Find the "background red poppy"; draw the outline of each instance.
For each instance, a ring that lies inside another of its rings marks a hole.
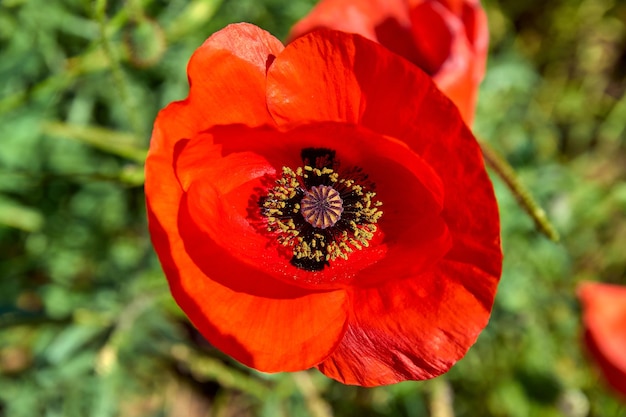
[[[583,321],[585,332],[585,342],[594,360],[599,366],[606,381],[622,395],[626,396],[626,287],[617,285],[588,282],[584,282],[579,286],[578,293],[583,309]]]
[[[432,76],[438,87],[456,104],[467,123],[472,124],[479,85],[484,75],[488,44],[488,30],[486,16],[478,0],[321,0],[308,15],[295,24],[290,33],[291,40],[317,28],[325,27],[360,34],[383,45],[392,51],[401,55]]]

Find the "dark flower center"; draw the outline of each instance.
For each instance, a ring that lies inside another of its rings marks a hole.
[[[278,242],[292,251],[291,263],[295,266],[308,271],[320,271],[338,258],[347,259],[350,253],[368,246],[377,229],[376,224],[382,215],[379,207],[383,204],[375,199],[374,186],[360,168],[354,168],[338,172],[339,164],[335,157],[335,151],[322,148],[308,148],[301,151],[303,166],[295,169],[283,166],[282,173],[273,186],[259,202],[261,213],[267,220],[267,230],[275,235]]]

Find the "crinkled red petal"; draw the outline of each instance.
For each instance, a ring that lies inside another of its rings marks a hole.
[[[276,59],[268,73],[268,108],[280,124],[297,117],[313,120],[334,120],[352,122],[403,141],[432,167],[442,180],[445,194],[443,215],[452,237],[453,246],[444,259],[449,262],[438,263],[430,275],[424,275],[426,280],[444,276],[449,280],[449,300],[475,305],[467,322],[469,338],[461,330],[449,333],[450,353],[444,365],[433,368],[433,372],[408,372],[412,375],[426,377],[436,374],[461,357],[474,339],[475,330],[486,324],[501,271],[501,257],[498,210],[492,187],[485,170],[479,147],[454,105],[434,85],[427,75],[382,47],[359,36],[329,31],[318,31],[297,39]],[[358,373],[356,369],[369,364],[358,361],[334,360],[336,371],[330,372],[328,362],[320,369],[341,380],[340,374]],[[424,322],[421,329],[425,339],[438,337],[448,324],[454,327],[457,321]],[[394,363],[381,361],[375,372],[380,373],[382,367],[388,367],[388,374],[397,374],[411,365],[406,361]],[[419,358],[436,363],[439,352],[423,352],[418,343],[414,343],[411,358]],[[349,327],[355,329],[362,324],[374,327],[378,316],[370,314],[371,323],[350,318]],[[396,320],[393,304],[388,308],[390,320]],[[324,79],[323,87],[305,80]],[[357,370],[363,374],[375,374],[366,367]],[[380,316],[380,328],[390,325]],[[321,63],[313,57],[320,54],[326,58]],[[345,353],[354,345],[342,343]],[[415,312],[419,315],[421,307],[414,305]],[[366,379],[354,377],[354,384]],[[359,304],[354,302],[356,315]],[[425,289],[437,289],[426,284]],[[393,291],[401,292],[399,285]]]
[[[590,352],[602,371],[605,378],[617,391],[626,396],[626,286],[587,282],[580,285],[578,292],[583,308],[583,321],[585,328],[585,341]]]
[[[468,269],[466,265],[449,261],[441,261],[436,270],[401,281],[391,281],[380,286],[364,289],[355,289],[350,297],[353,308],[346,333],[341,343],[329,358],[318,366],[321,372],[343,383],[370,386],[384,385],[409,380],[421,380],[435,377],[445,372],[466,353],[488,321],[496,285],[479,269]],[[475,285],[470,289],[462,282],[467,279],[474,279]]]
[[[401,143],[355,126],[335,123],[319,123],[299,126],[280,131],[270,128],[249,128],[245,126],[223,126],[199,135],[187,144],[177,160],[177,174],[183,188],[188,194],[190,214],[198,228],[229,253],[248,265],[284,281],[312,288],[335,288],[347,285],[369,285],[386,279],[400,279],[428,268],[444,255],[450,247],[449,235],[440,215],[444,197],[439,179],[430,167]],[[354,251],[347,260],[337,259],[322,271],[312,272],[297,268],[290,263],[292,254],[276,242],[276,235],[267,232],[258,203],[284,165],[293,169],[303,165],[300,159],[301,149],[312,148],[332,148],[342,168],[360,167],[375,186],[379,200],[383,202],[383,216],[378,224],[379,229],[369,247]]]

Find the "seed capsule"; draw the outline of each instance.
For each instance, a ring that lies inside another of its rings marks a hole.
[[[338,192],[331,186],[320,185],[312,187],[303,197],[300,204],[302,215],[306,221],[314,227],[324,229],[334,226],[341,217],[343,210],[343,202]]]

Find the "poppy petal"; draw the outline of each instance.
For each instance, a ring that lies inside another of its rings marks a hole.
[[[603,373],[606,379],[617,391],[626,396],[626,286],[586,282],[579,286],[578,295],[582,303],[583,311],[583,319],[585,330],[585,339],[587,346]]]
[[[421,116],[422,108],[434,105],[440,110],[445,97],[437,90],[432,81],[423,71],[379,45],[360,36],[322,29],[299,38],[289,44],[267,71],[268,110],[279,124],[295,119],[336,121],[358,123],[375,110],[383,125],[393,125],[396,119],[433,129],[427,133],[438,136],[436,131],[444,118],[449,118],[455,123],[457,118],[449,105],[436,120],[427,120]],[[310,79],[320,79],[324,82],[310,83]],[[391,97],[386,97],[386,92],[390,89]],[[383,102],[391,106],[383,109]],[[324,60],[317,59],[319,55],[325,56]]]
[[[265,80],[266,68],[283,49],[283,44],[267,32],[253,25],[247,24],[232,24],[207,39],[193,54],[188,65],[188,74],[190,89],[188,97],[184,100],[172,103],[159,112],[160,129],[164,131],[160,142],[152,142],[150,150],[152,154],[159,152],[171,152],[177,141],[183,138],[189,138],[213,125],[232,123],[246,123],[250,125],[260,125],[274,122],[266,110],[265,97]]]
[[[432,169],[401,143],[355,126],[333,123],[319,123],[312,125],[304,125],[280,131],[268,127],[252,129],[245,126],[222,126],[200,135],[189,142],[181,152],[177,162],[177,174],[182,186],[189,194],[190,216],[209,237],[231,254],[249,265],[271,273],[276,278],[314,288],[333,288],[343,286],[358,278],[354,283],[363,285],[393,277],[409,276],[432,265],[446,253],[450,246],[449,235],[440,215],[444,197],[439,179]],[[382,242],[351,254],[346,261],[337,260],[322,271],[312,272],[299,269],[291,264],[282,247],[274,242],[274,237],[261,233],[251,218],[250,210],[258,207],[258,189],[263,187],[264,177],[281,171],[283,166],[294,168],[301,165],[300,154],[302,150],[311,147],[334,149],[342,166],[351,167],[360,166],[375,185],[383,205],[384,214],[379,223]],[[250,202],[250,196],[256,196],[256,200]]]
[[[460,15],[462,12],[464,4],[469,0],[435,0],[438,2],[442,4],[448,9],[456,15]],[[418,2],[422,2],[424,0],[415,0]],[[436,2],[431,0],[430,2]]]
[[[469,271],[470,279],[487,284],[477,292],[477,288],[467,288],[458,276],[468,277],[468,271],[465,265],[443,260],[438,269],[406,280],[389,282],[382,286],[369,288],[357,288],[351,294],[352,304],[359,307],[354,309],[343,340],[330,357],[318,366],[319,370],[328,376],[344,383],[366,386],[386,385],[407,380],[421,380],[435,377],[445,372],[466,353],[488,321],[496,285],[487,280],[484,273],[477,269]]]
[[[454,14],[447,10],[445,6],[439,2],[430,1],[426,2],[421,2],[410,10],[409,15],[410,15],[413,40],[419,52],[419,61],[415,63],[425,71],[430,74],[437,74],[444,63],[450,56],[451,50],[451,46],[455,38],[455,32],[462,31],[459,19],[458,20]],[[461,63],[467,65],[467,60],[457,60]]]
[[[288,42],[292,41],[298,37],[317,29],[326,27],[345,32],[359,34],[373,41],[379,42],[395,53],[415,62],[421,57],[412,40],[411,27],[406,0],[322,0],[302,19],[295,24],[291,30]]]
[[[474,6],[467,4],[456,14],[438,2],[432,1],[421,3],[410,10],[413,37],[421,59],[415,62],[432,75],[436,84],[458,107],[465,121],[470,125],[473,120],[479,85],[483,77],[487,51],[488,33],[485,14],[480,5]]]

